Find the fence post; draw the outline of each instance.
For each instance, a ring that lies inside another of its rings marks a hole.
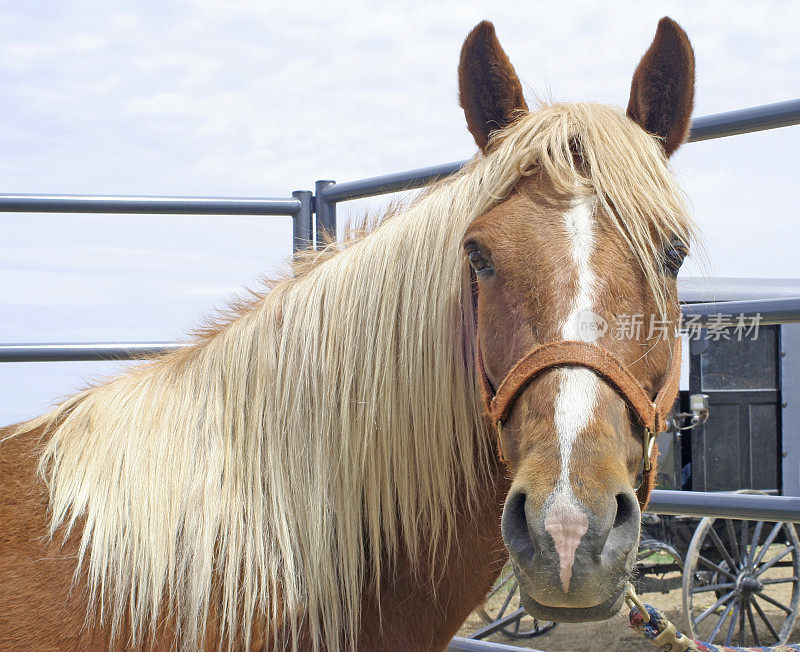
[[[293,218],[293,250],[298,251],[310,248],[313,245],[312,240],[313,229],[312,220],[312,192],[305,190],[292,192],[292,196],[300,201],[301,206],[300,210]]]
[[[322,196],[322,191],[326,188],[335,184],[335,181],[329,180],[318,180],[315,184],[315,199],[316,227],[316,244],[317,248],[324,248],[327,240],[336,238],[336,204],[332,203],[326,202]]]

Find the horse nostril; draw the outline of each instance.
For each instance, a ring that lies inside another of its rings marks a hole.
[[[616,502],[617,508],[613,527],[616,528],[628,523],[633,519],[638,519],[639,517],[636,511],[632,496],[628,493],[622,492],[616,495]]]
[[[508,496],[505,503],[502,516],[501,527],[502,535],[506,546],[511,554],[522,559],[532,559],[535,551],[525,511],[527,497],[525,491],[519,491]]]
[[[606,532],[602,546],[601,556],[605,563],[613,566],[623,560],[630,558],[630,553],[634,551],[639,540],[640,526],[640,510],[634,493],[629,490],[619,492],[615,497],[616,511],[612,526]]]

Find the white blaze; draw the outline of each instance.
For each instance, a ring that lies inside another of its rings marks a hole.
[[[590,421],[597,400],[597,377],[591,370],[583,368],[571,368],[559,370],[560,380],[559,390],[555,402],[555,424],[561,461],[560,475],[555,488],[548,500],[550,506],[545,517],[544,526],[553,539],[560,563],[560,577],[564,593],[568,592],[576,550],[588,527],[587,517],[577,503],[569,477],[569,468],[573,445],[578,435]],[[594,302],[595,276],[590,264],[594,245],[593,219],[595,204],[595,198],[584,198],[575,202],[562,218],[571,246],[571,251],[577,277],[577,285],[570,312],[561,328],[561,337],[566,340],[581,340],[580,324],[581,314],[592,310]]]

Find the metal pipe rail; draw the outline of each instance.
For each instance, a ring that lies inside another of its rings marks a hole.
[[[688,142],[695,142],[800,124],[800,99],[787,101],[704,116],[693,120]],[[458,170],[466,164],[468,159],[455,162],[447,163],[327,186],[319,193],[326,203],[334,203],[422,187],[447,176]]]
[[[709,139],[724,137],[800,124],[800,99],[786,101],[715,114],[698,118],[692,122],[691,129],[688,142],[697,142]]]
[[[160,354],[180,348],[185,345],[178,342],[108,342],[104,343],[36,343],[0,344],[0,362],[12,362],[131,359]],[[800,296],[769,299],[685,304],[681,306],[684,317],[699,317],[700,325],[706,326],[712,323],[714,315],[732,315],[735,319],[741,315],[750,318],[760,315],[759,325],[794,323],[800,323]]]
[[[185,344],[177,342],[162,341],[158,342],[108,342],[100,343],[4,344],[0,345],[0,362],[51,362],[74,361],[92,361],[138,359],[156,356],[183,348]]]
[[[0,212],[63,213],[142,214],[170,214],[292,216],[293,220],[293,245],[296,250],[310,246],[313,228],[312,223],[313,200],[311,191],[296,191],[288,198],[157,196],[71,195],[43,194],[0,194]]]
[[[685,304],[681,306],[684,319],[692,317],[697,318],[699,323],[706,326],[714,323],[714,318],[722,315],[731,316],[735,319],[740,316],[752,319],[758,318],[759,325],[772,325],[777,324],[800,323],[800,297],[788,297],[784,298],[778,298]]]
[[[240,197],[236,198],[216,197],[146,196],[79,195],[32,194],[0,194],[0,212],[73,213],[152,214],[255,215],[282,215],[293,216],[298,214],[302,207],[301,201],[295,197],[285,198],[262,198]]]
[[[328,203],[335,203],[418,188],[425,186],[442,179],[457,171],[469,161],[463,160],[458,162],[447,163],[347,182],[330,185],[321,190],[320,196]]]
[[[647,511],[668,515],[680,515],[700,517],[710,516],[749,520],[778,521],[800,523],[800,497],[751,494],[742,494],[726,492],[706,492],[663,490],[654,490]]]

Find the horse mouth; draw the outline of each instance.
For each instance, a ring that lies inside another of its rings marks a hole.
[[[529,615],[537,619],[559,622],[583,622],[607,620],[617,615],[625,603],[626,592],[636,548],[630,554],[602,576],[603,582],[598,582],[598,576],[582,578],[582,586],[577,586],[567,594],[562,593],[548,578],[546,573],[531,577],[521,569],[512,561],[512,568],[518,583],[521,604]],[[595,587],[596,591],[586,591],[587,586]],[[598,589],[598,584],[603,585],[602,589]]]
[[[528,614],[537,619],[561,622],[582,622],[606,620],[616,615],[621,609],[624,603],[625,593],[624,586],[618,594],[594,606],[584,607],[551,606],[540,603],[523,591],[520,586],[520,597],[522,605]]]

